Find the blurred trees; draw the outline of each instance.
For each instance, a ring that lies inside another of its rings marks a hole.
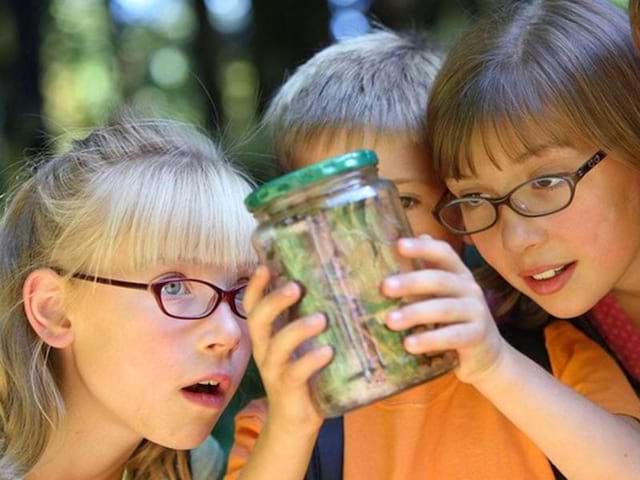
[[[9,0],[0,5],[0,179],[12,177],[13,164],[19,164],[22,158],[44,149],[48,138],[55,138],[50,148],[58,148],[81,130],[103,122],[117,106],[126,103],[148,113],[181,118],[221,133],[225,143],[256,165],[256,172],[262,176],[270,174],[267,162],[257,160],[269,149],[260,135],[250,135],[265,104],[289,72],[331,41],[330,21],[336,2],[346,6],[346,0],[152,0]],[[462,27],[471,12],[478,10],[478,0],[359,0],[373,18],[393,28],[427,27],[449,32]]]

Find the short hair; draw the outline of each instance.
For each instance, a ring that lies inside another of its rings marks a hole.
[[[442,61],[442,54],[424,33],[413,32],[402,34],[380,29],[371,33],[338,42],[320,51],[295,71],[281,87],[270,103],[263,119],[263,124],[270,132],[275,152],[283,166],[288,166],[296,148],[320,137],[331,136],[337,130],[354,135],[361,134],[365,130],[381,133],[402,134],[421,144],[424,136],[427,98],[433,81]]]

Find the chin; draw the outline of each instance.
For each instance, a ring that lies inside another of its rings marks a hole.
[[[536,301],[536,303],[551,315],[560,319],[571,319],[582,315],[588,312],[596,302],[592,304],[585,304],[584,302],[578,303],[564,301],[556,302],[545,301],[542,298],[542,301]]]
[[[179,450],[188,450],[196,448],[206,440],[211,433],[215,423],[205,422],[192,427],[184,426],[181,429],[173,430],[170,435],[163,435],[162,438],[158,437],[147,437],[147,440],[170,449]]]

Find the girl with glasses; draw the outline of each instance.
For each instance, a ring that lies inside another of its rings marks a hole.
[[[289,168],[306,166],[355,147],[352,142],[373,142],[380,154],[380,171],[424,183],[408,216],[419,237],[399,241],[399,254],[423,262],[424,269],[388,277],[380,288],[389,297],[409,300],[400,309],[388,312],[385,325],[392,330],[410,330],[403,343],[408,352],[415,355],[444,350],[457,350],[460,365],[454,371],[433,381],[353,411],[324,424],[309,395],[306,380],[331,360],[332,348],[317,348],[299,358],[291,356],[302,341],[322,331],[331,319],[322,314],[305,316],[277,330],[279,314],[299,301],[305,292],[295,284],[268,290],[269,270],[261,267],[251,279],[245,297],[256,363],[260,369],[269,401],[254,402],[236,417],[236,438],[226,478],[280,480],[307,478],[389,480],[440,479],[498,480],[503,479],[570,480],[637,479],[640,460],[640,402],[618,366],[605,351],[566,322],[556,322],[546,329],[547,339],[540,339],[540,348],[547,356],[547,371],[505,340],[505,330],[499,331],[480,287],[455,251],[461,240],[445,231],[431,218],[430,211],[445,189],[433,177],[428,152],[408,156],[405,144],[409,137],[423,146],[419,123],[398,105],[418,106],[429,82],[428,72],[419,67],[421,49],[392,35],[375,33],[328,47],[297,70],[280,90],[270,108],[275,143],[282,151],[281,159]],[[528,186],[522,177],[494,195],[488,209],[512,212],[503,202],[522,212],[540,214],[565,206],[564,184],[577,193],[612,160],[595,150],[575,159],[575,163],[558,170],[536,172],[537,181]],[[321,111],[309,112],[309,94],[324,94]],[[533,194],[542,190],[557,192],[548,202]],[[394,90],[399,88],[397,102],[379,102]],[[404,194],[412,192],[411,184],[398,186]]]
[[[480,277],[503,298],[503,312],[529,298],[554,317],[570,318],[588,314],[588,326],[603,338],[636,384],[640,383],[640,189],[640,53],[634,46],[627,15],[608,1],[539,0],[532,2],[511,2],[466,33],[453,48],[434,86],[428,111],[429,136],[436,169],[450,189],[433,211],[444,227],[473,243],[489,266]],[[634,15],[638,5],[630,5]]]
[[[241,202],[251,189],[247,180],[204,135],[185,125],[165,120],[122,119],[110,126],[97,129],[62,153],[37,162],[8,200],[0,225],[0,438],[0,479],[216,479],[224,462],[210,432],[238,386],[251,353],[242,301],[247,279],[255,265],[249,238],[255,223]]]

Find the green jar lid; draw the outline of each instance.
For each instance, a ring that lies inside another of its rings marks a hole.
[[[330,158],[323,161],[289,173],[266,183],[249,195],[244,202],[249,211],[253,211],[264,206],[275,199],[319,181],[326,179],[330,177],[369,166],[377,165],[378,161],[376,153],[371,150],[359,150],[339,156]]]

